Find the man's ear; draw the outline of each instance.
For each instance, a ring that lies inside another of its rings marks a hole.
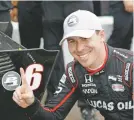
[[[105,35],[105,31],[104,30],[100,30],[99,35],[102,41],[105,41],[106,39]]]

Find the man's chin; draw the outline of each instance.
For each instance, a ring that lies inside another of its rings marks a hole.
[[[89,65],[85,63],[80,62],[81,65],[85,68],[89,67]]]

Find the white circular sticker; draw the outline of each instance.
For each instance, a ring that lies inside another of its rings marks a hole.
[[[5,89],[9,91],[13,91],[14,90],[19,86],[20,86],[21,82],[21,78],[19,74],[17,72],[13,71],[8,71],[10,72],[5,73],[2,78],[2,84]]]

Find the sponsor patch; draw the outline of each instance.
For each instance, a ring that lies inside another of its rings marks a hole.
[[[93,82],[93,78],[88,74],[85,74],[85,83],[92,83]]]
[[[110,75],[108,76],[108,80],[118,81],[117,80],[116,76]]]
[[[112,89],[117,92],[120,92],[118,91],[123,92],[125,90],[124,86],[121,84],[112,84]]]
[[[60,80],[61,83],[65,84],[66,79],[66,75],[64,73],[62,77]]]
[[[19,85],[20,87],[21,81],[21,77],[20,76],[17,72],[13,71],[8,71],[10,72],[5,73],[2,78],[2,85],[6,90],[11,91],[15,90]]]
[[[67,22],[68,26],[72,27],[73,26],[77,24],[78,22],[78,17],[73,15],[73,16],[70,17]]]
[[[70,67],[68,69],[68,73],[71,81],[73,82],[71,83],[75,83],[76,81],[73,75],[72,67]]]
[[[129,79],[129,75],[130,63],[126,63],[125,70],[125,80],[128,81]]]

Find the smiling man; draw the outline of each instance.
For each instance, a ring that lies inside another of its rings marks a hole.
[[[33,91],[29,87],[26,81],[24,70],[20,69],[22,80],[22,85],[16,89],[13,95],[13,99],[19,106],[23,108],[24,112],[33,120],[42,120],[46,119],[57,120],[63,120],[67,115],[77,100],[81,98],[85,100],[89,105],[99,110],[101,114],[105,117],[105,120],[133,120],[133,102],[132,98],[133,88],[133,52],[123,49],[114,48],[109,46],[105,43],[105,34],[99,21],[98,17],[94,14],[88,11],[83,10],[79,10],[74,12],[67,17],[64,22],[64,33],[63,38],[60,43],[62,46],[63,41],[67,39],[69,51],[75,60],[68,64],[66,72],[62,77],[59,83],[59,85],[53,97],[43,108],[42,106],[35,96],[34,98]]]
[[[83,11],[79,10],[73,15],[69,16],[66,19],[64,23],[64,34],[63,38],[60,43],[60,46],[64,40],[67,39],[70,53],[71,53],[74,58],[84,67],[88,68],[95,69],[101,66],[102,65],[106,55],[105,50],[105,46],[104,42],[105,38],[104,30],[103,30],[98,17],[92,13],[87,11]],[[96,59],[100,58],[99,59],[99,60]],[[93,63],[95,62],[96,64]],[[87,15],[88,13],[88,17]]]

